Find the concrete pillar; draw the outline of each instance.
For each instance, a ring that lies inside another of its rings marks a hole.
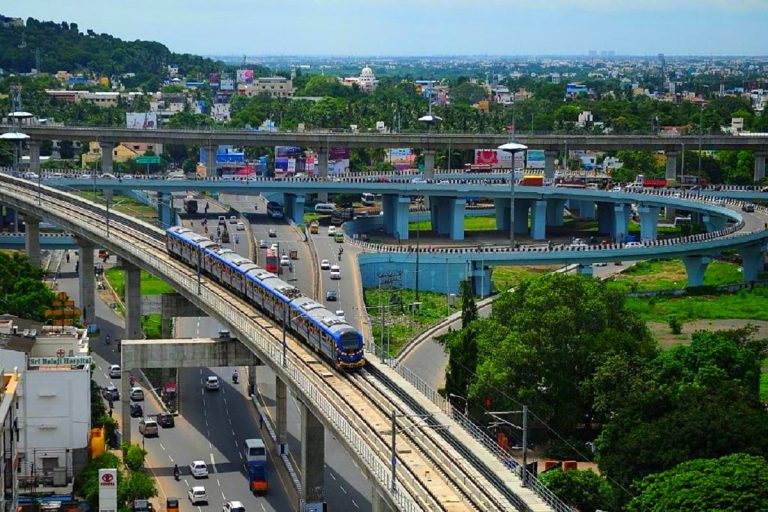
[[[532,206],[532,201],[528,200],[515,200],[515,223],[514,230],[515,234],[528,234],[529,226],[529,211]]]
[[[2,205],[0,205],[0,232],[1,232],[5,231],[6,223],[6,212],[7,208]]]
[[[657,240],[657,229],[660,207],[654,206],[639,206],[639,211],[641,226],[641,240]]]
[[[256,389],[257,375],[257,365],[249,365],[247,374],[248,376],[248,394],[251,395],[258,394],[258,390]]]
[[[707,256],[684,256],[682,259],[685,266],[688,278],[688,287],[695,287],[702,286],[705,272],[708,265],[711,261],[711,258]]]
[[[324,179],[328,176],[328,149],[326,148],[324,149],[319,149],[316,151],[317,155],[316,172],[318,176]],[[318,192],[318,199],[322,202],[328,202],[328,192]]]
[[[77,240],[78,245],[79,265],[79,288],[80,306],[82,317],[84,324],[89,324],[95,321],[95,299],[94,246],[92,242],[79,238]]]
[[[466,198],[449,198],[447,200],[449,204],[449,221],[450,219],[449,234],[451,240],[463,240],[465,235],[464,228]]]
[[[430,204],[430,216],[433,231],[439,234],[449,234],[451,226],[451,221],[449,213],[450,209],[450,202],[451,198],[438,196],[432,196]]]
[[[113,173],[113,151],[116,146],[116,144],[112,142],[100,142],[100,144],[102,155],[102,167],[101,169],[102,173]]]
[[[217,177],[217,162],[216,157],[218,149],[218,145],[210,145],[206,147],[206,161],[205,165],[206,169],[206,177]]]
[[[595,220],[595,212],[596,206],[594,201],[589,201],[585,200],[578,202],[579,218],[583,220]]]
[[[593,276],[593,266],[594,265],[586,263],[588,264],[579,264],[577,271],[578,274],[581,275],[591,277]]]
[[[276,419],[276,443],[277,455],[281,455],[287,453],[288,447],[287,424],[287,392],[285,383],[276,375],[275,379],[276,397],[275,411]]]
[[[547,200],[538,200],[533,202],[533,205],[531,217],[531,237],[535,240],[546,240]]]
[[[393,234],[395,230],[394,226],[395,212],[395,203],[397,196],[390,194],[382,194],[382,213],[384,229],[384,232],[388,234]]]
[[[161,338],[165,339],[169,339],[173,338],[173,322],[174,318],[170,316],[162,316],[161,319],[160,334]],[[165,382],[165,380],[162,381]]]
[[[410,198],[407,196],[395,196],[393,202],[395,206],[394,211],[394,231],[395,237],[399,240],[407,240],[409,236],[408,226],[409,222],[409,216]]]
[[[122,437],[119,442],[131,444],[132,428],[132,419],[130,415],[130,388],[130,373],[132,368],[121,367],[120,392],[120,405],[119,403],[121,417],[120,422],[120,432]]]
[[[305,204],[305,195],[291,194],[284,193],[286,214],[292,221],[298,224],[302,224],[304,222]]]
[[[754,181],[758,182],[762,181],[765,177],[766,161],[767,152],[757,151],[754,155]]]
[[[547,225],[552,226],[562,226],[564,223],[564,216],[565,200],[561,199],[549,199],[547,202]]]
[[[765,264],[765,252],[763,246],[759,245],[752,245],[739,249],[739,253],[742,259],[742,273],[744,282],[750,283],[755,281],[758,279],[759,273],[763,272]]]
[[[141,272],[139,268],[123,260],[123,266],[125,273],[125,304],[126,308],[125,317],[125,337],[128,339],[142,339],[142,334],[141,321],[142,317],[141,308],[141,293],[140,284]]]
[[[167,192],[157,192],[157,199],[158,215],[161,227],[165,229],[174,225],[175,225],[175,213],[172,204],[172,195]]]
[[[665,178],[668,180],[676,180],[677,174],[677,160],[680,155],[680,151],[666,151],[665,153],[667,158],[666,163],[666,171]]]
[[[40,155],[41,141],[33,140],[28,141],[29,157],[30,159],[29,170],[37,174],[41,173],[40,166]]]
[[[673,222],[676,215],[676,210],[675,208],[671,206],[666,206],[668,207],[665,207],[664,215],[665,221],[669,222]]]
[[[30,264],[34,267],[41,267],[40,235],[39,225],[41,220],[25,214],[25,248]]]
[[[19,219],[18,212],[11,208],[6,207],[6,213],[9,225],[9,231],[15,233],[19,233]]]
[[[702,221],[706,228],[707,232],[711,232],[718,231],[724,228],[726,224],[726,218],[714,215],[704,214],[702,218]]]
[[[627,204],[616,204],[614,207],[614,232],[611,234],[615,241],[619,242],[623,242],[628,233],[628,225],[631,214],[631,207]]]
[[[435,161],[435,150],[423,150],[424,162],[424,178],[428,180],[434,179]]]
[[[615,223],[614,222],[615,218],[613,210],[613,204],[605,202],[597,202],[597,209],[598,231],[601,234],[605,234],[613,236]]]
[[[544,176],[545,180],[550,179],[554,180],[555,174],[555,161],[558,155],[558,151],[545,150],[544,155],[545,158],[544,163]]]
[[[324,503],[324,454],[325,450],[324,441],[324,428],[322,424],[313,414],[307,406],[302,403],[301,408],[301,487],[304,494],[303,498],[307,504]]]
[[[510,212],[510,199],[495,198],[494,201],[495,208],[496,226],[497,230],[509,232]]]
[[[470,261],[469,264],[469,276],[472,281],[473,288],[475,295],[483,298],[489,296],[492,290],[491,271],[491,267],[485,265],[485,262],[481,261]]]

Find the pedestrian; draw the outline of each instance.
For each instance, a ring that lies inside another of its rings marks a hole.
[[[76,263],[75,268],[75,273],[77,274],[79,271],[79,259]]]
[[[110,418],[112,418],[113,412],[112,405],[110,401],[110,409],[108,413]]]
[[[260,428],[263,428],[264,426],[264,419],[262,414],[260,412],[259,414],[259,422]]]
[[[66,255],[66,262],[69,263],[70,261],[70,254],[67,250]]]

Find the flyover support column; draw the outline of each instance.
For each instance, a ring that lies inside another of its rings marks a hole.
[[[707,232],[711,232],[718,231],[724,228],[726,224],[726,218],[724,217],[713,215],[707,214],[702,215],[702,221],[706,228]]]
[[[26,215],[25,216],[25,248],[31,266],[39,268],[41,265],[40,234],[39,230],[40,219]]]
[[[707,267],[711,261],[711,257],[707,256],[683,256],[682,260],[685,266],[688,278],[687,287],[695,287],[702,286],[704,277]]]
[[[613,203],[598,202],[597,205],[598,232],[601,234],[607,234],[613,236],[615,220],[614,212],[612,211],[613,207]]]
[[[139,268],[123,260],[123,266],[125,273],[125,303],[126,307],[125,320],[125,337],[128,339],[141,339],[142,335],[141,318],[142,320],[141,307],[141,293],[140,284],[141,272]],[[92,271],[92,269],[81,269],[84,271]]]
[[[393,234],[395,231],[395,219],[396,215],[395,210],[395,203],[397,196],[390,194],[382,194],[382,212],[384,232],[388,234]]]
[[[583,220],[595,220],[595,211],[596,207],[594,201],[589,201],[586,200],[578,202],[579,218]]]
[[[434,180],[435,162],[435,150],[423,150],[424,162],[424,178],[428,180]]]
[[[323,180],[327,179],[328,173],[328,148],[318,149],[316,153],[317,155],[317,162],[316,167],[317,175]],[[318,199],[322,202],[328,202],[328,192],[318,192]]]
[[[171,203],[172,199],[172,195],[167,192],[157,192],[157,203],[159,219],[162,228],[166,229],[174,225],[174,210]]]
[[[531,236],[533,240],[546,240],[547,208],[547,201],[543,200],[538,200],[533,202],[531,225]]]
[[[760,273],[763,272],[765,264],[765,253],[764,248],[760,245],[751,245],[739,249],[739,253],[742,259],[742,272],[744,282],[751,283],[757,280]]]
[[[276,398],[275,410],[276,418],[276,447],[278,456],[287,454],[288,445],[287,428],[287,392],[285,383],[277,374],[275,378]]]
[[[79,276],[78,274],[79,286],[80,305],[83,322],[86,325],[95,321],[95,289],[94,258],[94,246],[92,242],[81,238],[77,239],[79,260],[78,261],[79,267]]]
[[[284,196],[287,216],[296,224],[300,224],[304,223],[304,217],[305,197],[304,195],[290,194],[286,193]]]
[[[100,146],[102,155],[102,164],[101,169],[102,173],[113,173],[113,151],[116,146],[115,142],[99,142]]]
[[[758,182],[762,181],[765,177],[766,161],[766,156],[768,156],[768,152],[759,151],[754,153],[754,181]]]
[[[442,234],[448,234],[450,231],[450,226],[451,222],[449,216],[445,213],[450,207],[450,198],[439,196],[432,196],[429,207],[432,229],[435,233]]]
[[[509,232],[510,210],[511,199],[494,198],[496,226],[496,230]]]
[[[306,505],[324,503],[324,462],[325,442],[323,425],[306,405],[302,402],[301,411],[301,485]]]
[[[666,169],[665,178],[668,180],[676,180],[677,174],[677,160],[680,155],[680,151],[666,151]]]
[[[18,212],[14,209],[6,206],[5,208],[7,221],[9,225],[9,231],[15,233],[19,233],[18,216]]]
[[[399,240],[407,240],[409,237],[409,220],[410,198],[407,196],[394,196],[392,201],[394,206],[394,231],[395,237]]]
[[[120,419],[121,439],[118,440],[120,444],[124,443],[131,444],[132,429],[131,427],[132,419],[130,413],[130,392],[131,388],[130,381],[132,368],[121,367],[120,404]]]
[[[463,240],[465,234],[464,227],[466,199],[464,198],[448,198],[449,206],[449,219],[450,223],[449,228],[449,235],[451,240]]]
[[[660,207],[652,206],[640,206],[639,211],[641,226],[641,240],[657,240],[657,230]]]
[[[615,241],[620,242],[624,241],[628,233],[628,226],[631,215],[631,209],[629,204],[616,204],[614,207],[614,232],[611,234]]]
[[[565,200],[559,199],[549,199],[547,202],[547,225],[552,226],[562,226],[564,223],[564,218]]]
[[[545,150],[544,155],[544,176],[545,180],[554,180],[555,176],[555,161],[558,155],[558,151]]]
[[[472,261],[467,263],[470,264],[472,284],[475,295],[482,298],[490,295],[492,289],[491,272],[491,268],[482,261]]]
[[[529,228],[529,212],[532,206],[532,201],[528,200],[515,200],[515,219],[514,233],[517,234],[527,235]]]
[[[208,145],[206,148],[205,176],[208,178],[213,178],[217,176],[217,160],[216,158],[218,149],[218,145]]]
[[[29,170],[37,174],[41,173],[40,168],[40,155],[41,141],[33,140],[28,141],[29,157],[30,159]]]

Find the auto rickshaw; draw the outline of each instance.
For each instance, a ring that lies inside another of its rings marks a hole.
[[[179,512],[179,502],[178,498],[172,497],[168,497],[166,501],[166,512]]]

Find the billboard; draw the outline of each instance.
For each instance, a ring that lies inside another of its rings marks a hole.
[[[341,147],[330,147],[328,155],[328,160],[331,161],[342,160],[350,158],[350,153],[349,148]]]
[[[475,164],[482,165],[489,165],[495,168],[508,168],[512,167],[512,157],[511,153],[496,149],[475,149]],[[515,154],[514,168],[524,168],[525,160],[524,152],[519,152]]]
[[[220,83],[220,73],[215,72],[209,74],[209,83],[211,87],[219,87]]]
[[[545,157],[544,150],[527,150],[527,163],[526,168],[533,169],[544,169],[545,165]]]
[[[157,114],[153,112],[142,113],[130,112],[126,114],[126,127],[133,129],[157,129]]]
[[[221,91],[233,91],[234,89],[234,80],[231,78],[222,78],[220,82],[220,87],[219,87]]]
[[[283,157],[298,158],[304,156],[304,152],[303,148],[295,146],[275,146],[275,156],[278,158]]]
[[[253,70],[249,69],[238,69],[236,72],[236,80],[238,84],[253,84],[254,74]]]
[[[108,468],[106,469],[99,469],[98,478],[99,484],[98,488],[99,504],[99,510],[103,512],[117,512],[118,507],[117,504],[117,470],[114,468]]]

